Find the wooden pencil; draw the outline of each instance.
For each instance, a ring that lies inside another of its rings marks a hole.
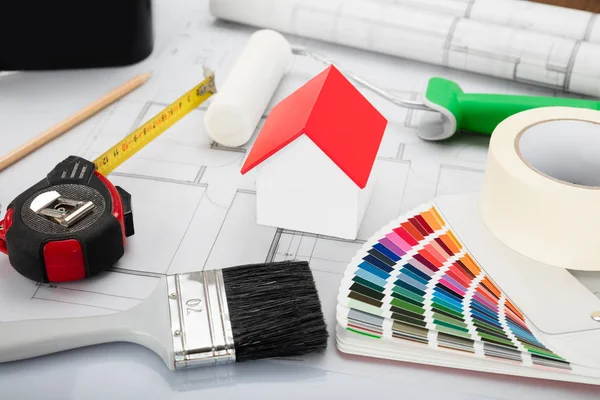
[[[87,119],[145,83],[151,75],[151,73],[145,73],[137,76],[128,81],[66,119],[58,123],[36,137],[27,142],[21,146],[0,158],[0,172],[47,143],[63,134],[83,121]]]

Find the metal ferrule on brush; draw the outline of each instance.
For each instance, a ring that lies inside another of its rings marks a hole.
[[[171,327],[174,351],[175,370],[235,362],[236,360],[232,328],[230,320],[222,271],[217,269],[205,271],[177,274],[168,276],[167,280]]]

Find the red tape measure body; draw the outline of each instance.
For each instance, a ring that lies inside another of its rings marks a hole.
[[[0,250],[8,255],[11,265],[23,276],[39,282],[62,282],[78,280],[97,275],[115,264],[123,256],[128,236],[134,233],[130,195],[120,187],[116,187],[105,177],[95,170],[95,164],[80,157],[71,156],[58,165],[42,180],[19,196],[9,204],[4,220],[0,222]]]

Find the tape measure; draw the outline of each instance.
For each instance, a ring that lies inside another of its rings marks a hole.
[[[128,159],[134,154],[161,134],[184,116],[197,107],[216,92],[216,86],[214,80],[214,74],[209,71],[205,71],[206,79],[161,111],[103,154],[97,158],[94,162],[99,173],[106,176]]]
[[[70,156],[58,164],[40,181],[18,196],[9,204],[4,219],[0,221],[0,252],[6,253],[13,268],[22,275],[32,280],[43,283],[75,281],[94,276],[115,265],[124,254],[128,236],[134,235],[134,230],[131,197],[124,189],[111,183],[106,176],[216,92],[214,73],[205,70],[205,79],[116,144],[92,162],[77,156]]]

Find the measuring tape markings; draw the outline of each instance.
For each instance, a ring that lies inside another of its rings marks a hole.
[[[161,134],[179,120],[201,104],[211,96],[216,93],[216,87],[213,72],[207,72],[204,80],[161,111],[97,158],[94,162],[99,173],[106,176]]]
[[[135,233],[131,205],[131,195],[122,188],[114,185],[106,178],[111,172],[187,114],[217,92],[212,71],[205,70],[205,79],[121,140],[93,162],[76,156],[70,156],[57,165],[45,178],[15,198],[9,205],[4,220],[0,220],[0,252],[10,254],[9,260],[16,271],[31,280],[44,283],[74,281],[93,276],[115,265],[125,252],[126,238]],[[101,206],[112,203],[112,209]]]

